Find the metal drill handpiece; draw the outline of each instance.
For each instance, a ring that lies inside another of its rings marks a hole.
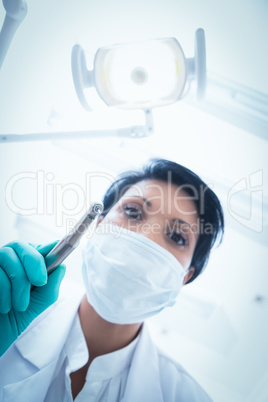
[[[54,271],[79,244],[80,240],[87,230],[90,225],[94,220],[96,216],[102,212],[103,208],[102,204],[98,203],[93,203],[85,215],[81,218],[67,235],[49,252],[45,258],[46,265],[48,274]]]

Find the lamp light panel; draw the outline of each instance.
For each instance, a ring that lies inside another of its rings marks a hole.
[[[116,45],[100,48],[96,54],[94,63],[95,85],[98,92],[103,101],[110,106],[116,106],[121,108],[132,109],[140,108],[145,109],[165,105],[176,102],[182,94],[186,80],[186,63],[184,54],[178,41],[174,38],[166,38],[130,44]]]

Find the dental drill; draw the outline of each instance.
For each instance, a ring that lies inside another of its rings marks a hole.
[[[63,239],[57,243],[55,247],[45,256],[45,260],[48,274],[52,273],[67,257],[79,244],[80,240],[94,220],[96,216],[102,213],[103,209],[103,205],[99,203],[93,203],[85,215],[81,218],[67,235],[63,237]]]

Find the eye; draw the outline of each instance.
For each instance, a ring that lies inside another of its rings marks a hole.
[[[141,220],[142,218],[143,212],[142,208],[138,205],[128,203],[130,204],[127,204],[123,205],[123,209],[126,216],[127,214],[127,217],[132,219]]]
[[[185,233],[179,232],[173,232],[169,234],[168,233],[168,237],[177,244],[183,246],[187,246],[188,244],[188,237]]]

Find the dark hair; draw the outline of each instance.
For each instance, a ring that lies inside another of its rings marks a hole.
[[[118,201],[129,188],[139,182],[145,180],[158,180],[171,183],[181,187],[191,197],[198,211],[200,223],[202,223],[202,229],[197,243],[194,252],[191,265],[195,267],[195,271],[188,283],[194,280],[204,269],[206,265],[212,248],[218,238],[222,239],[224,228],[224,220],[223,211],[219,200],[214,192],[202,181],[200,177],[187,168],[174,162],[162,159],[153,159],[139,171],[128,171],[120,175],[116,181],[109,187],[103,198],[104,211],[102,215],[105,216],[109,211]]]

